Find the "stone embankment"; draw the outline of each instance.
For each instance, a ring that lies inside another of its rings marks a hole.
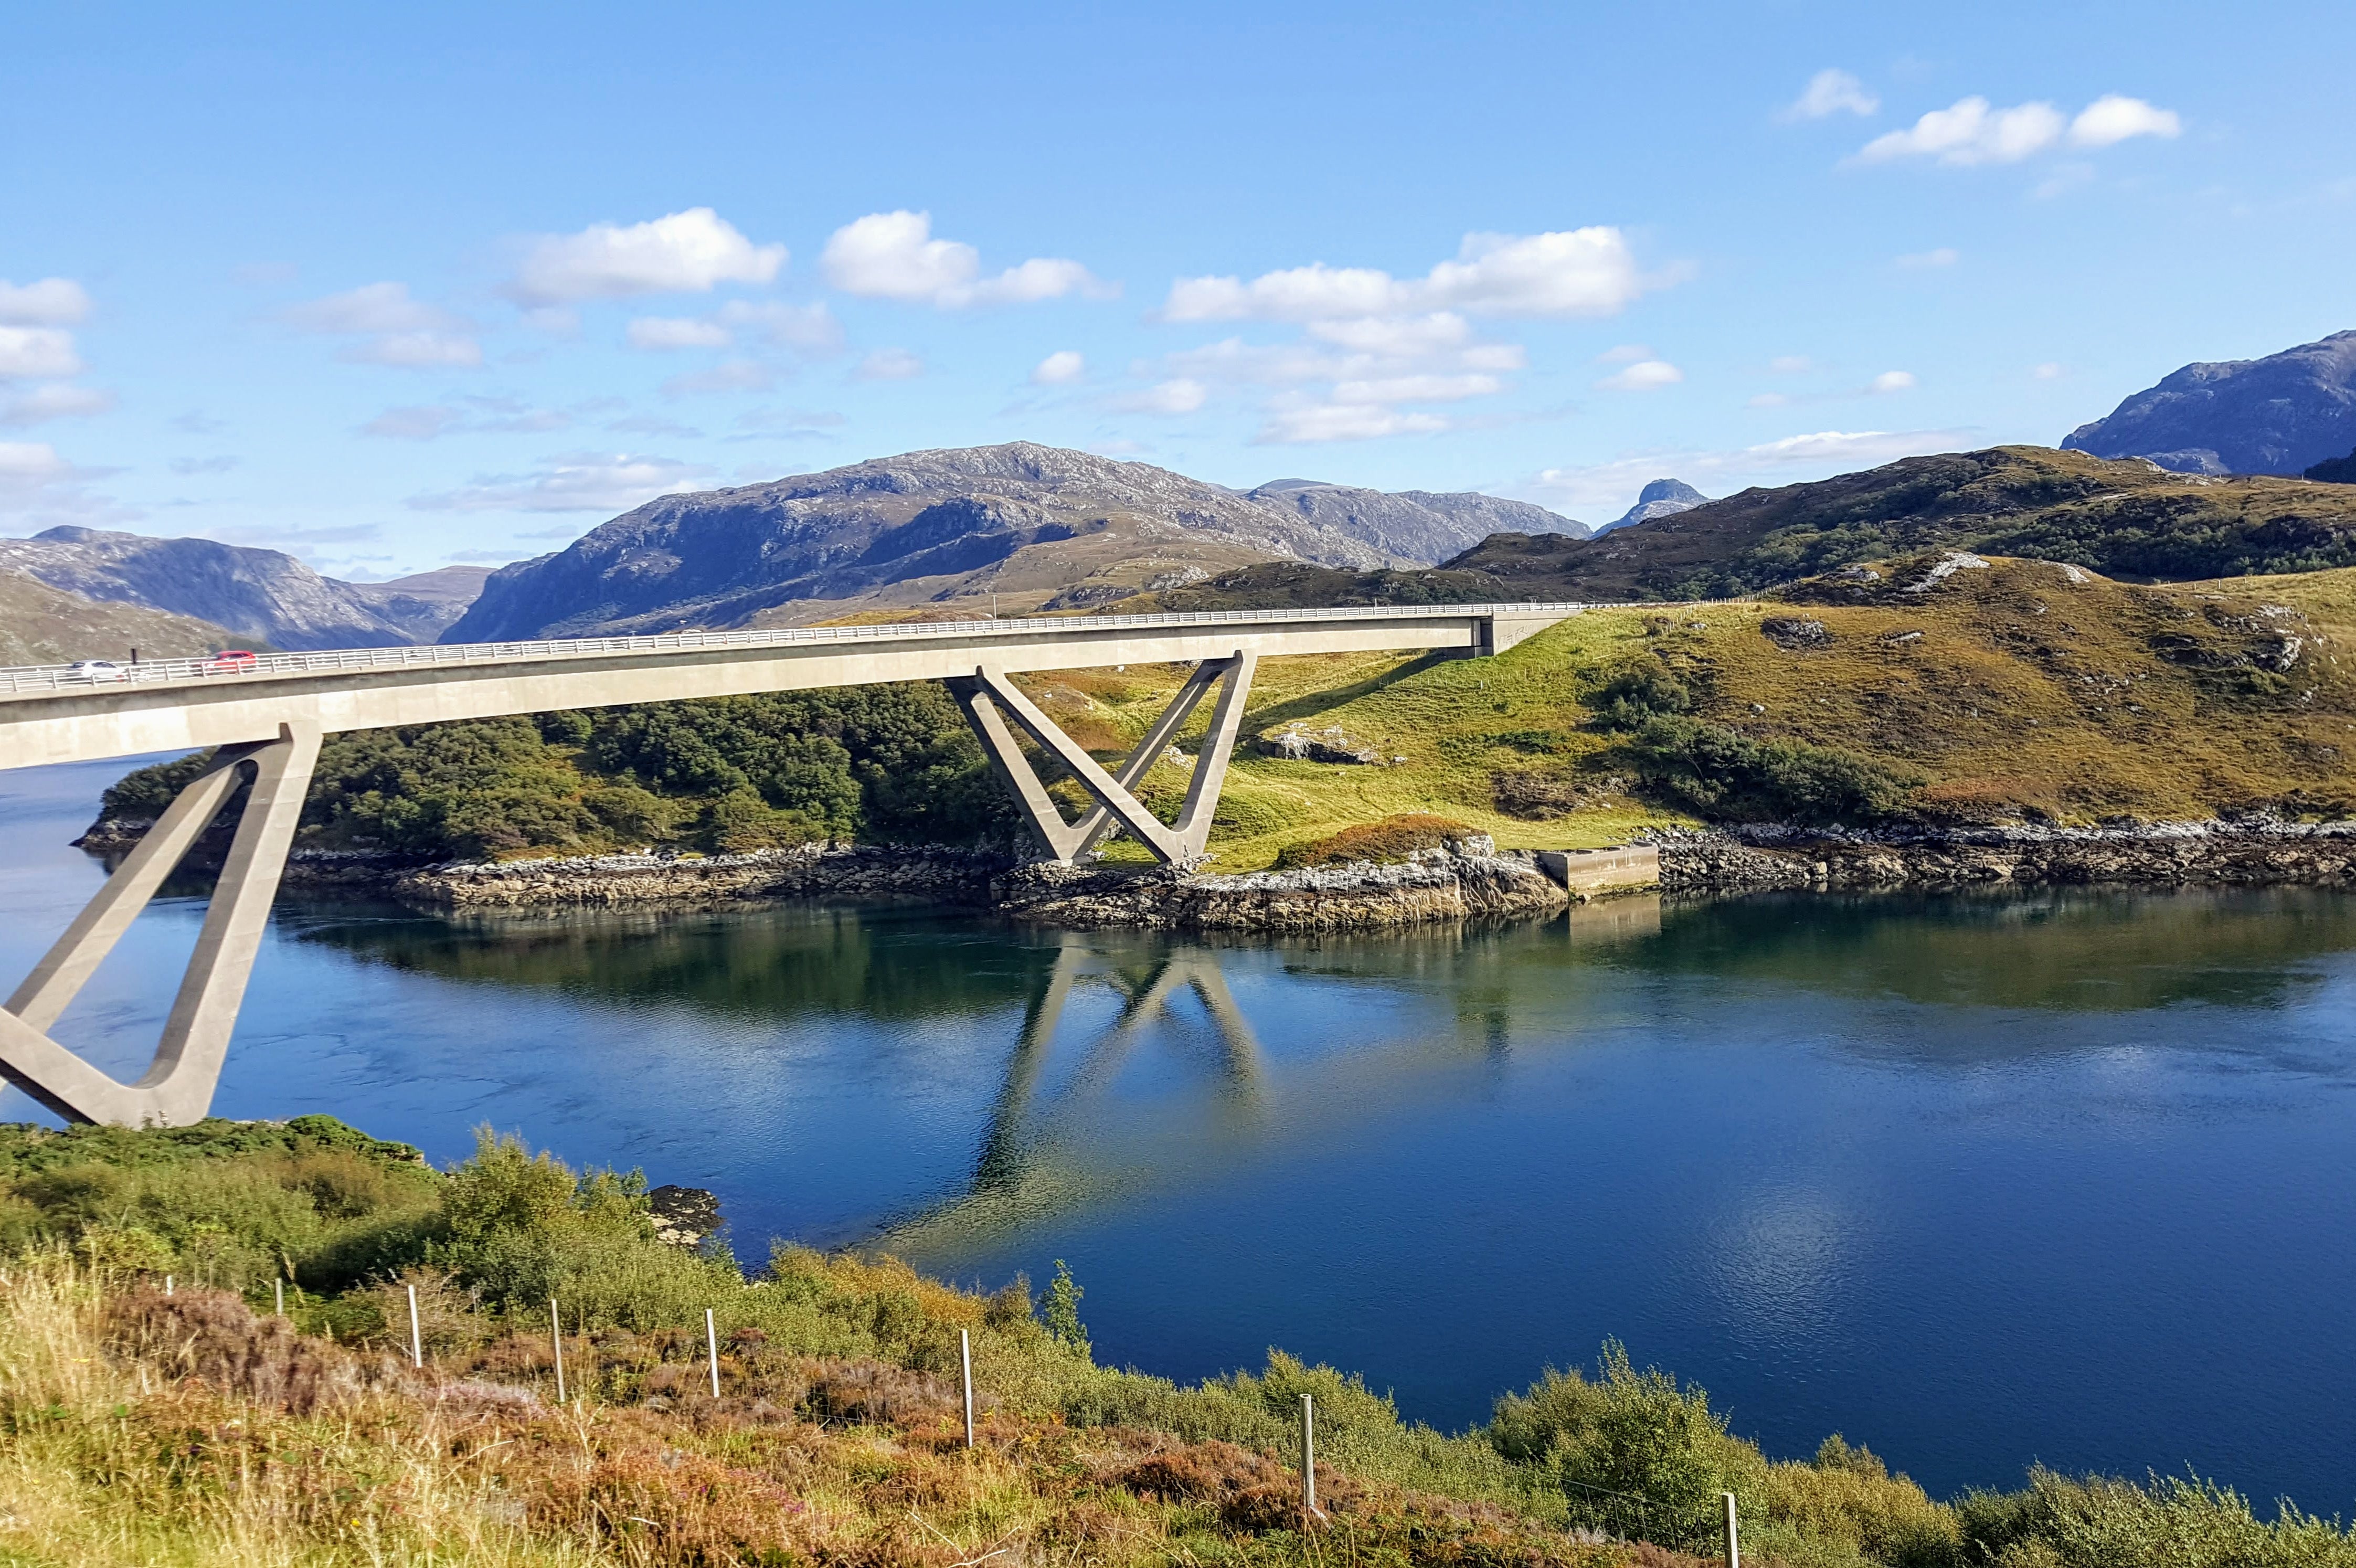
[[[2139,823],[2085,828],[2020,826],[1930,829],[1807,830],[1769,826],[1665,837],[1661,844],[1661,887],[1669,892],[1728,893],[1782,888],[1855,889],[2101,884],[2151,886],[2356,884],[2356,822],[2310,824],[2255,818],[2234,821]]]

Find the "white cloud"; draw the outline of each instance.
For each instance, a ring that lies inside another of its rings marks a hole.
[[[1451,421],[1440,415],[1399,411],[1370,404],[1325,403],[1277,408],[1253,440],[1261,445],[1301,445],[1438,433],[1451,428]]]
[[[776,385],[776,372],[773,367],[758,361],[740,359],[724,361],[706,370],[674,376],[662,382],[661,391],[669,396],[722,392],[765,392]]]
[[[647,317],[635,318],[626,325],[626,338],[631,348],[652,350],[728,347],[734,339],[727,328],[714,321],[698,318]]]
[[[46,443],[0,442],[0,514],[20,515],[37,524],[70,521],[96,525],[128,520],[140,514],[86,489],[86,483],[107,471],[78,468]]]
[[[48,483],[70,477],[74,469],[48,443],[0,442],[0,485],[23,485]]]
[[[1770,361],[1769,368],[1773,372],[1786,374],[1806,373],[1815,368],[1813,360],[1807,355],[1786,355],[1777,357]]]
[[[1408,402],[1459,401],[1468,398],[1495,394],[1503,390],[1503,384],[1495,376],[1474,373],[1450,375],[1424,373],[1336,382],[1333,390],[1333,403],[1347,404],[1390,404]]]
[[[661,293],[708,292],[722,283],[766,284],[773,280],[788,257],[783,244],[757,246],[709,207],[699,207],[629,226],[596,222],[576,234],[540,236],[526,252],[506,291],[523,305],[543,306],[599,298],[618,298]]]
[[[1316,320],[1306,324],[1310,336],[1355,353],[1391,357],[1402,357],[1437,353],[1463,347],[1471,337],[1471,326],[1462,315],[1448,310],[1418,316],[1377,317]]]
[[[380,437],[423,441],[434,439],[458,427],[462,417],[457,410],[437,406],[409,406],[388,409],[359,427],[362,434]]]
[[[1175,416],[1191,413],[1202,408],[1207,400],[1209,389],[1202,381],[1181,377],[1164,381],[1144,391],[1117,399],[1113,404],[1116,410]]]
[[[839,353],[844,345],[841,325],[825,303],[797,305],[781,302],[736,300],[724,304],[715,317],[720,325],[749,333],[763,342],[815,357]]]
[[[75,325],[86,318],[92,306],[89,295],[78,282],[60,277],[49,277],[19,286],[0,278],[0,324],[56,327]]]
[[[1624,507],[1628,497],[1650,479],[1670,474],[1719,494],[1752,482],[1783,483],[1879,466],[1906,456],[1958,449],[1967,446],[1975,432],[1951,429],[1906,432],[1820,432],[1800,435],[1732,450],[1670,450],[1639,454],[1604,463],[1544,469],[1521,489],[1531,499],[1568,507]]]
[[[980,252],[969,243],[932,238],[929,213],[903,210],[866,215],[833,231],[821,253],[820,267],[830,285],[854,295],[931,304],[944,309],[982,305],[1029,303],[1075,295],[1101,298],[1119,293],[1117,288],[1098,279],[1080,263],[1065,259],[1034,257],[990,278],[981,279]]]
[[[0,425],[27,425],[67,417],[84,417],[104,413],[115,405],[113,393],[59,382],[37,386],[20,397],[0,403]]]
[[[2072,121],[2068,136],[2072,145],[2102,148],[2136,136],[2149,135],[2169,140],[2180,134],[2181,122],[2176,112],[2159,109],[2143,100],[2111,93],[2095,101]]]
[[[1311,322],[1338,318],[1391,317],[1441,309],[1503,317],[1557,317],[1613,314],[1649,287],[1619,229],[1598,226],[1526,236],[1467,233],[1454,260],[1440,263],[1422,279],[1398,279],[1378,269],[1330,267],[1322,263],[1264,274],[1247,283],[1235,276],[1186,277],[1174,282],[1160,315],[1170,322],[1251,319]]]
[[[2063,378],[2067,373],[2065,367],[2058,362],[2044,362],[2034,367],[2030,372],[2033,379],[2040,381],[2054,381]]]
[[[1902,268],[1920,270],[1943,268],[1955,265],[1960,260],[1960,252],[1953,247],[1940,247],[1924,252],[1903,254],[1896,258],[1896,264]]]
[[[1783,113],[1786,120],[1818,120],[1844,112],[1868,117],[1879,112],[1879,101],[1851,73],[1837,69],[1826,69],[1813,76],[1798,99]]]
[[[1916,375],[1905,371],[1893,370],[1882,372],[1875,377],[1870,384],[1870,390],[1876,394],[1888,394],[1912,390],[1918,384]]]
[[[925,369],[924,360],[916,353],[904,348],[888,347],[873,349],[862,358],[855,372],[856,378],[864,381],[894,381],[913,379],[922,375]]]
[[[339,360],[403,368],[470,368],[481,365],[483,356],[478,341],[463,334],[429,330],[382,334],[337,351]]]
[[[0,327],[0,380],[63,378],[78,374],[83,367],[74,349],[72,334],[60,328],[41,327]]]
[[[464,319],[436,306],[412,298],[406,284],[388,281],[373,284],[286,308],[282,318],[298,329],[329,335],[354,335],[427,330],[451,331],[467,327]]]
[[[587,453],[552,457],[540,469],[525,474],[485,475],[453,491],[414,497],[407,503],[413,509],[429,510],[557,512],[578,511],[624,512],[660,495],[711,489],[701,481],[712,469],[664,457]]]
[[[2067,122],[2050,102],[2036,102],[1994,111],[1986,98],[1975,95],[1959,101],[1949,108],[1926,113],[1909,129],[1890,132],[1869,142],[1857,156],[1861,162],[1882,162],[1913,156],[1930,156],[1944,164],[1961,166],[2016,162],[2054,146],[2062,140]]]
[[[1651,391],[1679,383],[1684,380],[1683,372],[1671,363],[1657,360],[1644,360],[1628,365],[1621,371],[1596,382],[1597,388],[1622,391]]]
[[[1034,384],[1048,385],[1069,384],[1082,380],[1087,372],[1084,356],[1076,350],[1059,350],[1047,355],[1033,370],[1029,378]]]
[[[289,307],[280,318],[301,331],[363,338],[339,351],[338,359],[406,368],[472,367],[482,363],[481,349],[467,318],[412,297],[404,283],[383,281]]]
[[[1648,345],[1632,343],[1616,346],[1595,356],[1595,363],[1626,365],[1655,358],[1652,349]]]
[[[1858,162],[1873,163],[1920,156],[1959,166],[2018,162],[2066,143],[2083,148],[2105,147],[2136,136],[2174,137],[2181,133],[2180,116],[2138,99],[2113,93],[2103,97],[2069,120],[2050,102],[2034,102],[2006,109],[1992,109],[1985,96],[1968,96],[1946,109],[1926,113],[1909,129],[1890,132],[1869,142],[1857,156]]]

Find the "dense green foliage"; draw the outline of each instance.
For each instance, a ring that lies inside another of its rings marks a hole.
[[[1794,822],[1811,825],[1870,822],[1895,815],[1921,779],[1851,752],[1790,738],[1757,738],[1730,726],[1689,716],[1697,702],[1690,684],[1657,656],[1647,654],[1621,668],[1603,682],[1590,703],[1599,727],[1620,733],[1636,773],[1651,791],[1714,821]]]
[[[430,860],[659,847],[726,854],[824,840],[968,843],[1005,838],[1012,822],[978,746],[938,684],[923,682],[556,713],[336,735],[324,745],[306,803],[300,843],[310,847],[377,849]],[[202,754],[134,772],[105,792],[104,816],[150,821],[206,763]]]
[[[292,1278],[298,1325],[365,1344],[406,1342],[406,1286],[416,1287],[427,1349],[489,1374],[546,1325],[547,1299],[558,1298],[568,1327],[597,1337],[602,1397],[626,1402],[677,1386],[660,1363],[701,1356],[702,1309],[713,1308],[733,1357],[862,1358],[927,1374],[954,1371],[959,1327],[972,1335],[977,1378],[992,1397],[1051,1418],[1286,1451],[1304,1392],[1317,1402],[1322,1454],[1346,1472],[1698,1552],[1712,1549],[1719,1493],[1736,1493],[1753,1554],[1807,1568],[2097,1568],[2156,1563],[2194,1568],[2356,1563],[2356,1541],[2337,1526],[2287,1509],[2268,1523],[2239,1495],[2196,1479],[2069,1478],[2037,1469],[2020,1493],[1976,1493],[1943,1507],[1867,1450],[1832,1436],[1809,1462],[1773,1462],[1730,1432],[1706,1393],[1606,1345],[1595,1375],[1549,1370],[1527,1391],[1499,1399],[1489,1424],[1455,1437],[1401,1421],[1393,1402],[1355,1377],[1271,1350],[1265,1367],[1188,1386],[1093,1365],[1078,1315],[1081,1288],[1062,1265],[1043,1304],[1021,1280],[982,1299],[921,1279],[900,1265],[776,1246],[763,1278],[748,1278],[724,1247],[686,1251],[655,1240],[640,1177],[573,1169],[486,1130],[474,1156],[447,1173],[324,1116],[276,1125],[211,1122],[179,1130],[0,1128],[0,1231],[10,1253],[61,1248],[111,1277],[174,1272],[184,1281],[226,1285],[267,1306],[273,1277]]]

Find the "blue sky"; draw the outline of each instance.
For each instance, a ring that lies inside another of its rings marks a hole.
[[[70,521],[284,547],[332,573],[362,577],[544,553],[657,492],[754,481],[913,448],[1028,439],[1133,457],[1234,486],[1291,475],[1393,488],[1488,489],[1600,521],[1664,473],[1717,493],[1862,467],[1909,452],[2059,437],[2186,360],[2253,357],[2355,325],[2356,151],[2334,62],[2356,57],[2356,7],[1820,5],[1058,7],[500,5],[302,8],[25,4],[0,27],[0,533]]]

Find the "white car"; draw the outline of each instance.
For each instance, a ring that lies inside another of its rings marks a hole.
[[[72,662],[66,673],[66,679],[78,682],[121,682],[128,679],[127,671],[119,664],[112,661],[101,660],[90,660]]]

